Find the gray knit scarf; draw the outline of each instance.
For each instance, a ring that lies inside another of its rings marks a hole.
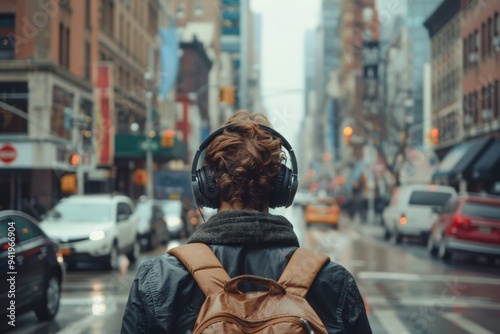
[[[229,210],[218,213],[210,218],[206,223],[202,224],[198,230],[188,239],[187,243],[193,243],[198,242],[208,244],[221,244],[225,245],[236,244],[240,245],[261,244],[275,244],[295,246],[300,246],[297,237],[293,230],[293,226],[285,217],[251,210]]]

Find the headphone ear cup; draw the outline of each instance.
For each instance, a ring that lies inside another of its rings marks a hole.
[[[219,207],[219,190],[217,185],[213,177],[211,172],[208,167],[204,166],[197,171],[199,187],[203,205],[201,206],[216,209]]]
[[[269,204],[270,208],[273,208],[285,206],[287,203],[287,199],[289,195],[288,189],[290,184],[292,173],[290,169],[283,164],[280,164],[280,170],[276,178],[276,182],[273,191],[269,200]]]

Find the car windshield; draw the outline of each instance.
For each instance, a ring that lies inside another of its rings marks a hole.
[[[335,202],[332,200],[324,199],[322,200],[317,200],[312,203],[314,204],[312,205],[321,207],[322,206],[326,206],[324,207],[335,205]]]
[[[53,221],[83,222],[101,222],[110,221],[112,212],[110,204],[90,203],[60,203],[48,213],[46,220]]]
[[[498,206],[491,204],[472,202],[465,202],[460,213],[467,216],[481,218],[499,220],[500,222],[500,206]]]
[[[452,194],[443,192],[423,191],[414,191],[410,198],[409,205],[436,206],[444,206],[447,202]]]

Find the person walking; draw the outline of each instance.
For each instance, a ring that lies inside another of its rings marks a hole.
[[[286,140],[273,129],[264,115],[238,111],[223,126],[204,141],[195,155],[192,168],[193,190],[198,205],[217,208],[217,212],[187,240],[187,244],[198,243],[208,245],[230,277],[247,274],[278,280],[290,259],[299,246],[299,242],[291,224],[285,217],[269,213],[270,208],[290,206],[297,187],[297,165],[293,151]],[[165,254],[142,263],[133,282],[123,318],[121,333],[190,333],[206,298],[204,293],[188,270],[178,258],[170,254]],[[350,272],[342,266],[327,259],[312,283],[305,298],[320,318],[329,333],[372,333],[367,316],[363,300],[354,278]],[[287,149],[292,162],[292,170],[285,166],[283,146]],[[198,169],[198,159],[205,150],[204,166]]]

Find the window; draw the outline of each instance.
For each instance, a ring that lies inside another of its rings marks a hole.
[[[494,102],[493,100],[494,106],[493,105],[494,110],[494,114],[493,112],[494,118],[494,119],[498,119],[500,116],[500,81],[498,80],[495,81],[494,92]]]
[[[465,202],[461,210],[462,215],[480,218],[492,219],[496,219],[496,220],[500,219],[500,207],[496,206],[492,204],[473,202]]]
[[[473,108],[474,118],[474,122],[476,125],[479,121],[479,106],[478,91],[475,91],[473,94]]]
[[[203,15],[203,7],[202,2],[201,0],[197,0],[194,7],[194,14],[195,16],[199,16]],[[366,10],[366,7],[365,8]]]
[[[464,73],[467,68],[468,61],[467,56],[468,58],[468,42],[467,38],[464,38],[463,41],[463,67]]]
[[[64,27],[62,23],[60,23],[59,26],[59,64],[64,66]]]
[[[85,17],[86,27],[89,28],[91,27],[91,7],[90,0],[85,0]]]
[[[121,215],[126,215],[127,217],[131,215],[132,215],[133,212],[130,206],[126,203],[118,203],[117,210],[117,217]]]
[[[486,32],[486,25],[484,22],[481,27],[481,56],[484,57],[485,57],[486,53],[486,48],[485,50],[486,42],[485,44]]]
[[[500,17],[498,12],[496,12],[494,18],[494,36],[499,36],[500,34]]]
[[[177,8],[177,12],[176,17],[179,19],[183,19],[185,16],[185,4],[181,1],[180,3],[179,1]]]
[[[72,222],[77,224],[82,223],[106,222],[111,220],[111,213],[112,213],[110,204],[105,201],[101,203],[85,202],[79,202],[74,201],[70,202],[62,202],[55,206],[52,210],[48,212],[46,219],[52,221],[61,221]]]
[[[70,66],[70,29],[68,28],[66,28],[66,33],[65,35],[66,39],[65,44],[66,42],[65,48],[65,52],[66,66],[69,70]]]
[[[120,14],[119,19],[119,45],[122,49],[124,45],[123,45],[125,41],[124,37],[123,22],[123,14]]]
[[[474,33],[474,50],[476,54],[478,53],[479,49],[479,35],[477,29]]]
[[[14,82],[4,81],[0,83],[0,101],[8,104],[26,112],[29,117],[28,100],[23,95],[28,94],[28,87],[27,82]],[[0,108],[0,134],[12,134],[14,133],[19,134],[23,133],[24,134],[28,132],[28,121],[24,118],[13,114],[3,108]]]
[[[445,205],[450,198],[452,194],[443,192],[423,191],[413,191],[409,201],[409,205],[437,206],[441,206]]]
[[[90,75],[91,51],[91,47],[89,41],[85,42],[85,57],[84,62],[85,60],[84,75],[85,79],[90,80]]]
[[[489,54],[492,50],[493,34],[493,27],[492,20],[490,17],[488,20],[488,29],[487,51]]]
[[[103,0],[102,6],[101,25],[104,31],[108,32],[111,35],[113,35],[114,19],[114,5],[113,0]]]
[[[10,60],[15,59],[15,14],[0,14],[0,60]]]
[[[41,234],[35,226],[25,218],[20,217],[15,219],[16,227],[16,233],[18,238],[20,242],[25,242],[40,236]]]

